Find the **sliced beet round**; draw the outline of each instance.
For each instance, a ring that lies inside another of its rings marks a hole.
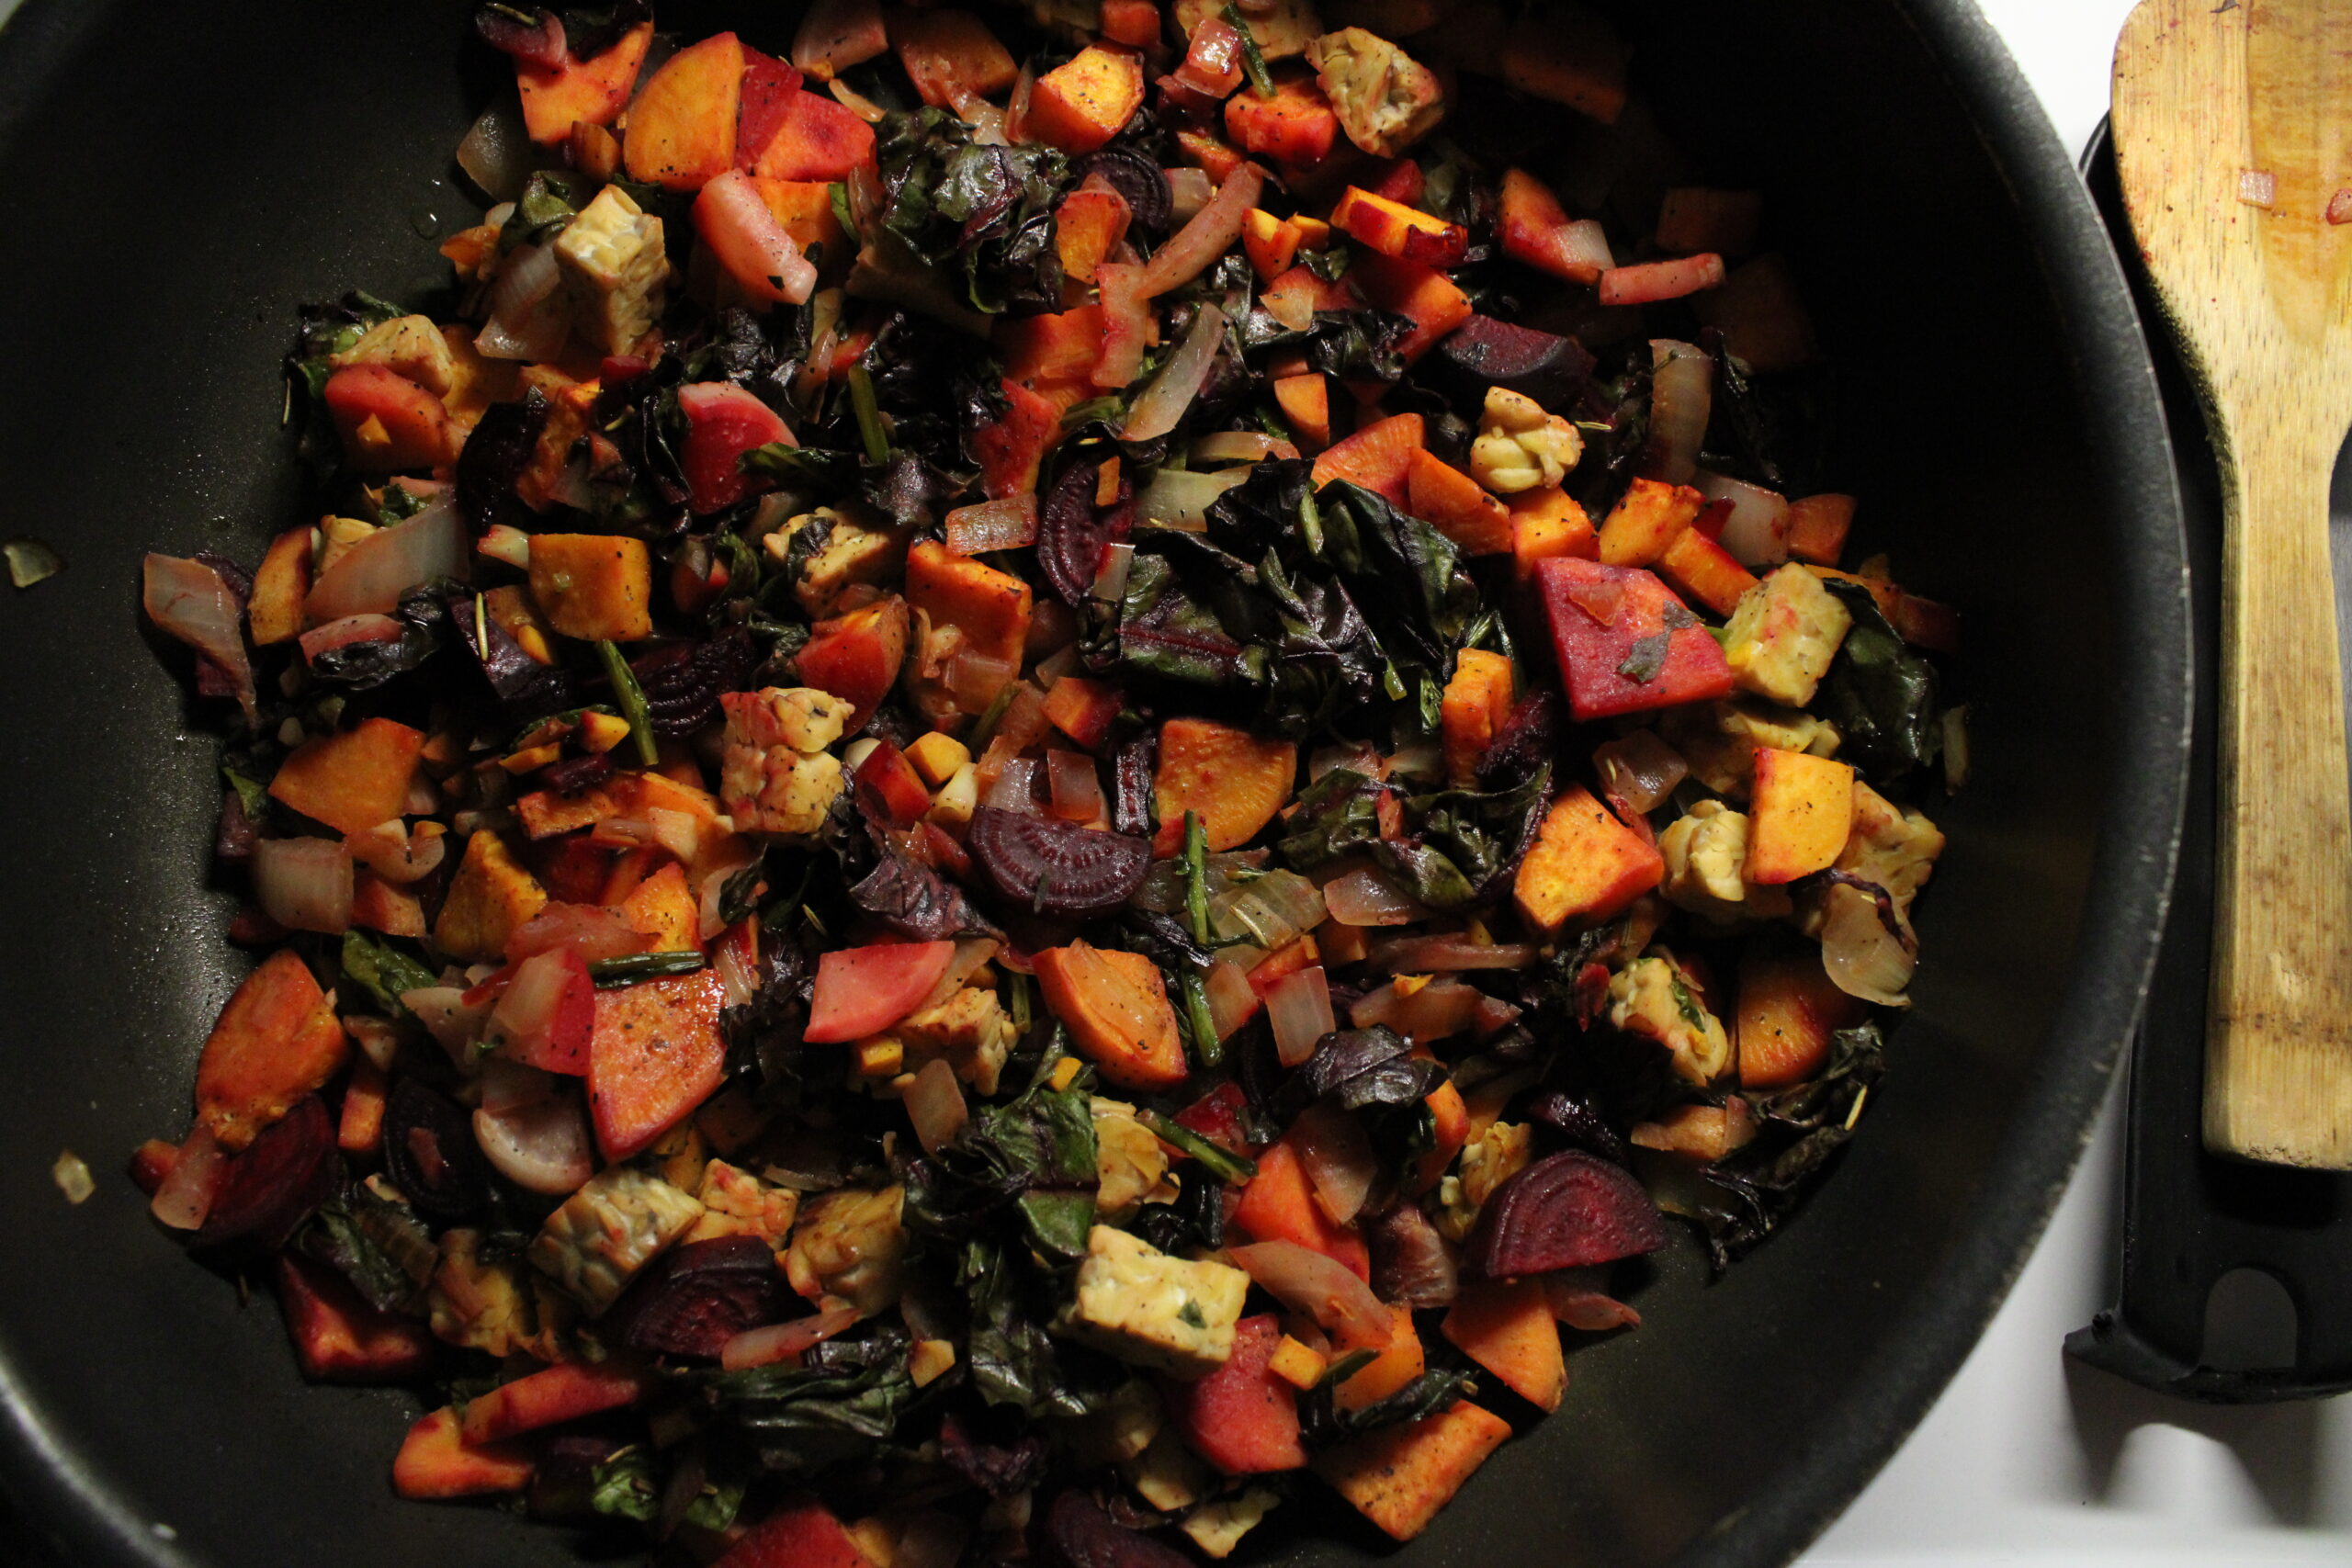
[[[473,1134],[470,1113],[418,1079],[406,1077],[396,1085],[387,1103],[381,1137],[387,1175],[421,1213],[441,1222],[469,1218],[482,1209],[489,1199],[489,1167]]]
[[[1545,1156],[1510,1178],[1487,1198],[1465,1250],[1465,1260],[1472,1272],[1489,1279],[1520,1278],[1563,1269],[1601,1264],[1657,1250],[1668,1240],[1665,1224],[1642,1185],[1625,1169],[1589,1154],[1571,1150]]]
[[[669,1355],[717,1358],[733,1335],[779,1319],[783,1305],[782,1278],[768,1245],[755,1235],[734,1235],[689,1244],[672,1250],[628,1290],[604,1321],[631,1348]]]
[[[1125,540],[1132,532],[1135,508],[1132,484],[1123,476],[1115,500],[1108,507],[1095,505],[1098,468],[1094,461],[1071,462],[1047,497],[1039,521],[1037,558],[1057,594],[1075,608],[1091,592],[1107,546]]]
[[[1437,376],[1453,394],[1482,399],[1487,386],[1500,386],[1532,398],[1549,408],[1564,407],[1582,392],[1595,364],[1593,357],[1576,339],[1475,314],[1441,342],[1433,356]]]
[[[334,1123],[318,1095],[306,1096],[229,1163],[204,1224],[190,1244],[199,1250],[259,1254],[282,1248],[302,1224],[340,1188],[344,1174]]]
[[[986,806],[973,812],[966,845],[1006,899],[1040,913],[1084,916],[1105,912],[1124,903],[1141,884],[1150,865],[1150,844],[1143,839],[1079,826]]]
[[[1172,194],[1165,173],[1155,161],[1133,146],[1103,148],[1082,160],[1074,173],[1079,181],[1098,174],[1128,202],[1131,227],[1148,236],[1159,236],[1170,229],[1172,217]]]
[[[1083,1491],[1073,1487],[1057,1496],[1046,1513],[1044,1531],[1048,1560],[1060,1568],[1193,1568],[1193,1560],[1172,1546],[1120,1525],[1102,1506]]]

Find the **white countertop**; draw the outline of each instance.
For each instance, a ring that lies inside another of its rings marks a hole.
[[[2120,1120],[2111,1105],[2097,1141],[2018,1284],[1955,1382],[1886,1470],[1803,1562],[1804,1568],[2007,1564],[2043,1568],[2147,1568],[2171,1564],[2352,1563],[2352,1398],[2273,1406],[2205,1407],[2157,1396],[2064,1359],[2061,1340],[2110,1302],[2120,1158]],[[2106,111],[2111,48],[2132,0],[1979,0],[2012,49],[2071,152],[2085,146]]]

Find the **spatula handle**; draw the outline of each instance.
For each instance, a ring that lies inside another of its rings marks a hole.
[[[2352,1170],[2352,803],[2327,525],[2327,483],[2335,439],[2276,408],[2222,421],[2225,522],[2216,936],[2210,1005],[2204,1139],[2216,1154],[2301,1167]]]

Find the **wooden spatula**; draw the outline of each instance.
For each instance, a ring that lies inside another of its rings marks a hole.
[[[2352,1169],[2352,811],[2327,527],[2328,478],[2352,414],[2352,4],[2346,0],[2143,0],[2125,24],[2114,62],[2112,133],[2123,196],[2152,279],[2205,404],[2223,481],[2225,511],[2218,886],[2203,1126],[2206,1145],[2217,1153],[2295,1166]]]

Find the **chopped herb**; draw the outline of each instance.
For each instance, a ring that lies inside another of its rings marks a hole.
[[[629,724],[632,742],[642,764],[650,768],[658,761],[658,750],[644,694],[628,662],[615,643],[607,639],[597,642],[599,656],[612,685],[618,712]]]
[[[1257,1164],[1245,1156],[1230,1153],[1218,1144],[1187,1128],[1159,1111],[1146,1109],[1137,1112],[1137,1119],[1161,1141],[1192,1158],[1228,1185],[1243,1185],[1257,1176]]]
[[[650,979],[693,973],[707,966],[702,953],[687,950],[637,953],[596,961],[588,965],[592,979],[599,989],[616,987]]]
[[[851,366],[846,375],[858,430],[867,458],[877,466],[888,463],[890,457],[890,444],[882,422],[871,377],[863,364]]]
[[[1662,630],[1635,639],[1623,661],[1617,667],[1616,673],[1636,682],[1646,683],[1656,678],[1663,669],[1672,635],[1670,631]]]
[[[1271,98],[1276,96],[1276,87],[1264,56],[1249,22],[1233,0],[1227,0],[1223,12],[1224,18],[1238,36],[1244,67],[1253,92],[1261,97]]]

